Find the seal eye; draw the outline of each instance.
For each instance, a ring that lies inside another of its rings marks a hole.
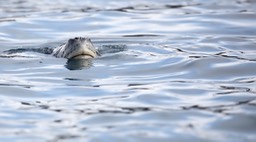
[[[77,40],[80,38],[76,37],[73,39]]]

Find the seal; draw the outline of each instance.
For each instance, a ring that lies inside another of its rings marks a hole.
[[[20,55],[17,53],[30,52],[34,52],[51,55],[55,57],[60,58],[75,59],[86,59],[95,58],[102,55],[103,54],[110,53],[114,53],[121,52],[126,50],[126,45],[119,44],[115,45],[102,45],[96,49],[92,42],[90,38],[80,37],[70,38],[66,43],[56,47],[49,47],[29,48],[31,47],[23,48],[10,49],[2,52],[5,54],[0,53],[0,57],[6,58],[19,57],[28,57],[25,55]]]
[[[68,42],[53,49],[52,55],[58,58],[76,59],[85,59],[94,58],[100,55],[97,50],[96,50],[94,46],[89,38],[80,37],[76,37],[68,40]]]
[[[68,59],[65,66],[67,68],[70,70],[76,70],[86,68],[84,67],[88,68],[92,66],[92,59],[105,54],[110,53],[115,53],[125,51],[127,47],[128,46],[120,44],[114,45],[102,45],[96,48],[94,46],[89,38],[81,37],[70,38],[66,43],[56,47],[46,47],[30,48],[31,47],[22,48],[10,49],[2,52],[4,54],[0,53],[0,58],[9,58],[22,57],[27,58],[32,57],[25,54],[20,54],[18,53],[30,52],[34,53],[33,52],[45,54],[53,56],[59,58],[66,58]]]

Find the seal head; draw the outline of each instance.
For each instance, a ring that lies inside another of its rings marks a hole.
[[[96,50],[94,46],[89,38],[80,37],[76,37],[72,39],[69,39],[67,43],[58,47],[53,50],[53,56],[57,57],[58,58],[77,59],[86,59],[98,57],[96,56],[100,54],[96,51]]]

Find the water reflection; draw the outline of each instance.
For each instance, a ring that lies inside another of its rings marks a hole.
[[[92,62],[93,59],[68,59],[66,63],[65,67],[70,70],[76,70],[87,69],[91,67],[93,65]]]

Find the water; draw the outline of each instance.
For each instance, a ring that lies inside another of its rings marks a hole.
[[[99,0],[95,1],[63,0],[54,1],[50,0],[35,1],[31,0],[0,0],[0,53],[6,50],[18,48],[25,48],[54,47],[66,42],[70,38],[78,36],[88,36],[97,47],[112,45],[123,45],[127,47],[120,52],[106,53],[92,61],[84,62],[85,66],[76,70],[70,70],[68,65],[75,66],[75,63],[68,63],[66,59],[55,58],[51,56],[32,52],[22,53],[17,56],[8,58],[0,57],[0,141],[13,141],[17,142],[30,141],[46,142],[65,141],[86,141],[90,142],[101,141],[120,142],[145,141],[149,142],[162,141],[197,142],[201,141],[252,142],[256,141],[256,56],[256,0],[185,0],[181,1],[169,0],[146,0],[135,1]]]

